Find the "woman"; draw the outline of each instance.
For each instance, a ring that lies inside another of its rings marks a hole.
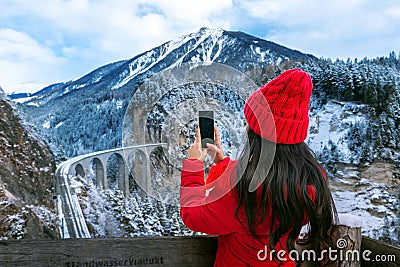
[[[247,133],[248,141],[237,161],[224,157],[217,128],[215,128],[215,145],[208,144],[208,148],[201,151],[200,134],[198,128],[195,142],[188,151],[188,159],[183,161],[181,185],[181,216],[185,224],[192,230],[218,236],[218,250],[214,266],[295,266],[295,243],[303,225],[309,222],[310,228],[306,242],[318,250],[333,245],[330,236],[332,226],[336,218],[336,211],[327,183],[325,173],[304,141],[307,135],[309,119],[308,111],[312,88],[311,76],[299,69],[292,69],[285,72],[252,94],[245,103],[244,113],[247,124]],[[203,162],[207,153],[213,154],[215,165],[211,168],[206,183],[204,179]]]

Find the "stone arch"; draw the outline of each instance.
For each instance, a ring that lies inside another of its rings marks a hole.
[[[123,157],[120,153],[116,152],[116,153],[111,154],[107,161],[106,172],[107,170],[107,188],[112,189],[118,189],[124,192],[125,192],[125,165],[126,167],[125,161]]]
[[[75,175],[77,176],[81,176],[82,178],[85,177],[85,171],[82,165],[83,164],[78,163],[75,167]]]
[[[92,170],[94,174],[93,180],[97,187],[105,188],[105,182],[104,167],[102,161],[98,158],[93,158],[90,163],[90,167]]]

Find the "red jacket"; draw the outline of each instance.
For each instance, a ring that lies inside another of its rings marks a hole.
[[[184,160],[182,166],[180,201],[181,201],[181,216],[185,225],[194,231],[206,233],[212,235],[218,235],[218,249],[214,266],[295,266],[295,263],[290,259],[287,251],[286,242],[288,234],[283,235],[275,248],[275,254],[268,249],[271,218],[267,217],[261,225],[257,226],[256,230],[259,240],[253,238],[249,231],[243,205],[238,214],[240,221],[234,215],[237,204],[237,198],[235,192],[235,187],[231,185],[229,178],[235,176],[236,162],[226,158],[224,160],[212,167],[207,178],[207,185],[204,179],[203,162],[199,160]],[[277,256],[277,251],[281,251],[280,258],[286,258],[282,263],[270,256]],[[311,196],[315,192],[309,192]]]

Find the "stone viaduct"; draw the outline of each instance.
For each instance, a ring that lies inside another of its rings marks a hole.
[[[72,159],[70,164],[68,173],[72,175],[81,176],[82,178],[91,173],[94,181],[97,186],[106,189],[120,189],[126,196],[129,195],[130,187],[136,183],[146,192],[151,193],[152,189],[151,184],[151,167],[150,156],[153,151],[154,150],[165,144],[160,143],[158,144],[151,144],[139,145],[127,147],[101,151],[83,155]],[[117,170],[112,180],[107,175],[107,168],[112,167]],[[115,162],[109,163],[112,156],[114,161]]]

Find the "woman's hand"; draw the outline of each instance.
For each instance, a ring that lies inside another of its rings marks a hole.
[[[202,149],[201,141],[200,130],[198,126],[196,128],[196,137],[195,141],[192,145],[188,150],[188,159],[197,159],[203,161],[204,161],[207,155],[207,148]]]
[[[219,135],[217,127],[214,124],[214,132],[215,140],[215,144],[206,143],[208,144],[206,144],[208,148],[208,152],[213,159],[214,163],[218,163],[225,158],[224,157],[224,156],[221,144],[220,135]]]

